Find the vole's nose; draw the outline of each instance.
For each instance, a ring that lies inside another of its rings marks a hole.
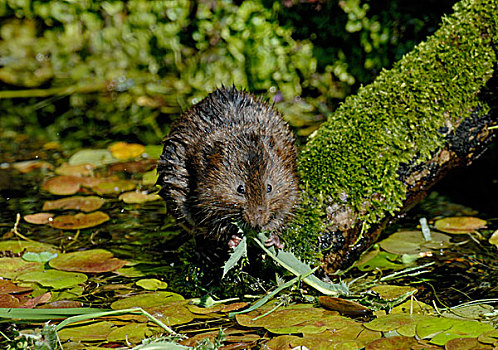
[[[246,211],[245,216],[246,222],[250,224],[251,227],[258,230],[265,226],[268,222],[270,218],[270,214],[267,205],[259,205],[252,208],[250,208]]]

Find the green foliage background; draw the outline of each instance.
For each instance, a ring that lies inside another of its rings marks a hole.
[[[300,2],[263,0],[257,1],[160,1],[138,0],[129,1],[55,0],[50,1],[20,0],[0,0],[0,133],[4,136],[19,132],[44,139],[61,141],[65,147],[73,148],[113,140],[137,141],[148,144],[159,142],[168,130],[168,125],[182,111],[217,87],[232,84],[266,96],[284,113],[300,135],[307,136],[349,94],[357,89],[360,84],[370,82],[383,67],[387,67],[436,29],[442,13],[449,12],[452,1],[423,0],[409,6],[402,1],[393,2],[356,0]]]

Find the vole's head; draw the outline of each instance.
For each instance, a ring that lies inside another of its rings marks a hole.
[[[199,213],[198,224],[210,227],[210,235],[218,237],[232,232],[235,227],[232,223],[237,222],[258,231],[267,231],[278,230],[291,214],[297,199],[297,178],[295,174],[295,151],[294,147],[283,148],[275,142],[272,136],[262,136],[252,132],[245,132],[230,138],[229,142],[213,142],[204,148],[202,157],[203,171],[199,176],[195,195],[197,208]]]

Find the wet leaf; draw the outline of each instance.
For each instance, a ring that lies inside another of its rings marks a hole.
[[[61,166],[55,169],[55,173],[58,175],[76,176],[80,177],[85,176],[92,176],[93,172],[96,168],[96,166],[92,164],[80,164],[72,165],[68,163],[63,163]]]
[[[390,301],[397,299],[405,295],[408,296],[416,293],[418,290],[415,288],[407,286],[385,285],[379,285],[370,289],[374,292],[378,294],[381,298],[385,300]]]
[[[78,273],[55,270],[45,270],[43,271],[39,271],[27,272],[20,275],[16,278],[22,281],[32,282],[36,282],[43,286],[57,289],[61,289],[70,288],[86,281],[88,276]]]
[[[0,294],[0,308],[19,308],[21,305],[21,303],[19,299],[12,295],[8,294]]]
[[[294,341],[299,341],[301,338],[297,336],[289,335],[282,335],[272,339],[265,343],[265,344],[268,349],[289,350],[292,348],[291,343]]]
[[[104,199],[96,196],[74,196],[72,197],[62,198],[57,200],[44,202],[42,210],[46,211],[53,210],[67,210],[69,209],[80,210],[84,212],[89,212],[97,210],[102,207],[104,203]]]
[[[36,271],[43,271],[43,264],[38,262],[28,262],[19,257],[10,258],[6,257],[4,258],[0,258],[0,274],[3,278],[14,279],[19,275],[27,272]]]
[[[72,308],[79,308],[83,307],[83,303],[78,301],[68,300],[59,300],[57,301],[51,302],[38,307],[40,309],[53,309]]]
[[[417,340],[411,337],[401,336],[393,336],[391,337],[383,338],[375,340],[367,345],[364,350],[376,350],[397,349],[411,349],[418,344]]]
[[[35,253],[31,252],[27,252],[23,254],[22,258],[26,261],[31,261],[45,263],[56,257],[58,255],[57,253],[45,252]]]
[[[324,314],[326,315],[314,315],[305,321],[294,325],[278,327],[264,327],[269,331],[276,334],[296,334],[303,333],[309,334],[320,333],[326,330],[332,330],[336,331],[344,328],[357,326],[359,324],[345,316],[330,315]]]
[[[100,195],[115,195],[127,191],[133,190],[137,186],[133,182],[126,180],[117,180],[115,181],[102,181],[91,187],[91,189]]]
[[[109,165],[107,169],[109,173],[113,173],[124,172],[132,174],[144,173],[153,169],[155,169],[157,161],[152,159],[143,159],[136,161],[132,161],[117,163]]]
[[[146,186],[150,185],[154,185],[157,181],[159,176],[156,170],[152,170],[143,174],[142,179],[142,184]]]
[[[400,269],[405,267],[405,265],[400,264],[393,262],[397,259],[397,255],[387,252],[381,251],[370,251],[363,255],[359,261],[355,264],[360,271],[369,271],[377,269],[385,270],[386,269]]]
[[[186,308],[187,300],[178,300],[164,303],[162,305],[153,307],[147,308],[147,311],[152,314],[157,315],[160,320],[169,326],[180,324],[184,324],[192,321],[196,316]]]
[[[426,315],[430,314],[434,311],[433,307],[417,300],[408,300],[403,303],[395,307],[391,310],[391,314],[403,313],[416,314]]]
[[[488,242],[493,245],[495,245],[498,249],[498,230],[496,230],[496,232],[495,230],[489,239]]]
[[[84,286],[79,285],[70,289],[58,290],[52,290],[52,296],[51,300],[54,301],[64,300],[69,299],[74,299],[79,297],[83,294],[84,290]]]
[[[42,189],[47,191],[52,194],[57,195],[71,195],[76,193],[80,190],[81,186],[81,178],[74,176],[57,176],[47,179],[42,186]]]
[[[453,234],[462,234],[471,233],[483,228],[486,228],[486,221],[475,217],[450,217],[435,221],[435,227],[440,231]]]
[[[430,316],[417,315],[403,314],[390,314],[388,315],[381,316],[367,323],[363,324],[363,326],[370,330],[386,332],[396,330],[399,328],[414,324],[418,324],[418,322],[427,318],[430,318]]]
[[[185,299],[179,294],[171,292],[164,292],[144,293],[140,294],[129,297],[116,301],[111,304],[111,308],[115,310],[121,309],[125,309],[133,307],[138,307],[147,308],[159,306],[163,305],[169,302],[183,300]]]
[[[247,327],[260,327],[276,329],[286,327],[298,325],[311,319],[318,319],[322,317],[324,310],[320,308],[315,308],[309,305],[303,304],[306,306],[296,307],[286,307],[278,309],[265,316],[255,319],[259,314],[259,312],[255,313],[253,312],[246,314],[236,314],[236,321],[241,325]]]
[[[144,289],[149,290],[167,289],[168,285],[166,282],[161,281],[157,279],[142,279],[138,281],[137,280],[136,284]]]
[[[393,234],[379,243],[380,246],[385,250],[391,253],[400,255],[405,254],[416,254],[434,249],[440,249],[449,247],[451,245],[449,242],[451,237],[441,233],[435,232],[431,232],[432,241],[425,241],[421,231],[400,231]]]
[[[161,145],[146,145],[145,148],[145,156],[147,156],[149,158],[155,159],[159,159],[160,155],[161,155],[163,150],[163,146]]]
[[[12,282],[13,281],[0,279],[0,295],[3,294],[12,294],[28,292],[34,290],[30,287],[22,286],[17,285]]]
[[[92,249],[94,250],[78,251],[69,253],[61,254],[57,257],[49,262],[50,266],[59,270],[92,273],[98,273],[114,271],[120,268],[126,264],[126,261],[116,258],[114,258],[111,252],[101,249]]]
[[[456,338],[449,341],[445,344],[445,350],[471,350],[475,349],[482,350],[496,350],[496,348],[491,346],[486,346],[483,344],[479,342],[477,338]]]
[[[28,173],[36,169],[51,169],[53,168],[52,164],[49,163],[45,161],[39,160],[28,160],[30,161],[25,161],[13,163],[12,162],[11,166],[22,173]]]
[[[356,302],[344,299],[327,296],[320,296],[318,299],[320,304],[326,308],[330,310],[337,311],[344,315],[355,316],[361,316],[369,314],[372,312],[370,309]]]
[[[421,338],[431,338],[430,342],[437,345],[444,345],[449,341],[456,338],[465,337],[470,337],[475,338],[486,332],[494,330],[494,326],[476,321],[461,320],[457,319],[441,318],[431,317],[433,318],[427,318],[419,322],[416,329],[417,335]]]
[[[55,228],[62,229],[70,230],[83,229],[93,227],[102,224],[110,219],[108,215],[100,211],[94,212],[89,214],[79,213],[75,215],[63,215],[55,217],[51,222],[50,225]]]
[[[130,192],[122,193],[119,197],[119,199],[126,203],[131,204],[139,204],[147,202],[152,201],[160,200],[161,198],[159,195],[155,194],[149,194],[145,191],[133,191],[135,192]]]
[[[146,335],[148,328],[146,323],[131,323],[121,327],[115,328],[109,333],[107,337],[107,341],[113,342],[114,341],[126,340],[128,342],[133,343],[137,343],[146,338]]]
[[[123,160],[139,157],[143,153],[145,152],[145,146],[139,144],[122,142],[118,142],[109,147],[110,152],[115,158]]]
[[[108,336],[114,328],[114,324],[105,320],[104,322],[95,322],[88,325],[68,327],[58,331],[58,335],[61,340],[64,341],[70,340],[75,341],[102,341],[106,340]]]
[[[103,165],[112,163],[118,161],[112,155],[110,151],[103,149],[84,149],[77,152],[70,157],[69,162],[70,165],[91,164],[98,167]]]
[[[55,215],[52,213],[36,213],[34,214],[26,215],[23,217],[25,221],[32,224],[36,224],[41,225],[50,223]]]
[[[23,251],[39,253],[37,252],[46,252],[55,253],[59,251],[56,247],[50,244],[33,241],[27,241],[10,240],[6,241],[0,241],[0,251],[11,251],[14,253],[18,253]]]

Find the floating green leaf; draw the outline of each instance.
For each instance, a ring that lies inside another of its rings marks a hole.
[[[16,278],[23,281],[32,282],[36,282],[43,286],[58,289],[70,288],[75,286],[81,283],[83,283],[87,280],[87,276],[83,274],[78,273],[55,270],[47,270],[43,271],[38,271],[28,272],[21,274]]]
[[[110,151],[103,149],[84,149],[77,152],[70,157],[69,162],[70,165],[91,164],[95,166],[100,166],[118,161],[112,155]]]
[[[37,252],[46,252],[55,253],[59,251],[56,247],[51,244],[33,241],[8,240],[0,242],[0,251],[11,251],[15,254],[23,251],[39,253]]]
[[[72,197],[62,198],[57,200],[44,202],[42,210],[46,211],[51,210],[67,210],[69,209],[80,210],[84,212],[89,212],[97,210],[101,208],[104,203],[104,199],[96,196],[74,196]]]
[[[138,281],[135,284],[147,290],[151,290],[166,289],[169,285],[165,282],[161,281],[157,279],[142,279]]]
[[[72,230],[83,229],[93,227],[102,224],[110,219],[108,215],[100,211],[96,211],[88,214],[80,213],[73,215],[63,215],[55,217],[50,223],[52,227],[60,229]]]
[[[161,198],[159,195],[155,194],[150,194],[145,191],[134,191],[132,192],[128,192],[122,193],[119,197],[119,199],[126,203],[133,204],[141,204],[146,202],[160,200]]]
[[[45,263],[49,261],[57,256],[57,253],[45,252],[35,253],[31,252],[27,252],[23,254],[22,258],[27,261],[33,261],[38,262]]]
[[[102,341],[106,340],[108,336],[115,327],[113,323],[106,321],[101,322],[95,322],[88,325],[68,327],[58,331],[59,338],[63,341],[69,340],[76,341]]]
[[[462,234],[471,233],[486,227],[486,221],[475,217],[450,217],[435,221],[435,227],[439,230],[447,233],[456,234]]]
[[[126,264],[126,261],[114,257],[111,252],[101,249],[92,249],[94,250],[79,251],[61,254],[49,262],[50,266],[59,270],[92,273],[98,273],[114,271],[122,267]]]
[[[21,274],[28,272],[39,271],[43,271],[43,263],[37,262],[29,262],[24,260],[20,257],[5,257],[0,259],[0,274],[3,278],[14,279]]]
[[[177,293],[169,292],[161,291],[163,292],[145,293],[131,296],[124,299],[118,300],[111,304],[111,308],[115,310],[124,309],[135,307],[149,308],[163,305],[169,302],[184,300],[183,296]]]

